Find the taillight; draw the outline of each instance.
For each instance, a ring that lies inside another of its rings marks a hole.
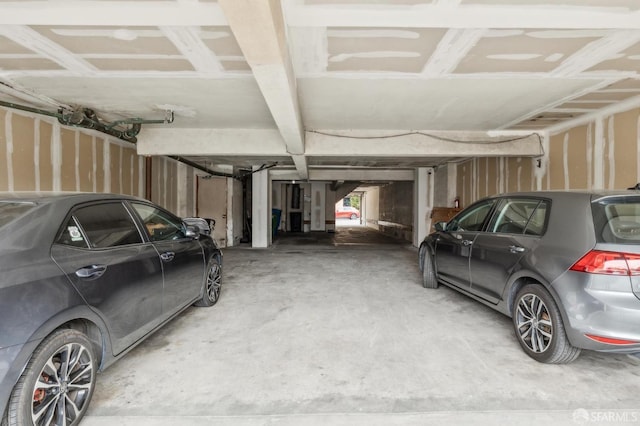
[[[629,253],[604,251],[592,250],[585,255],[573,265],[570,269],[574,271],[597,274],[630,276],[635,275],[640,275],[640,255]]]

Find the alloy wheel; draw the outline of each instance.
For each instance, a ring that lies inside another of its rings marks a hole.
[[[31,416],[34,425],[67,425],[74,424],[80,417],[91,393],[92,381],[94,377],[92,357],[90,351],[80,343],[70,343],[61,347],[50,356],[42,369],[34,386]]]
[[[211,265],[209,269],[207,277],[206,290],[208,297],[211,302],[215,302],[218,298],[220,293],[221,285],[221,280],[220,265],[216,262]]]
[[[553,337],[553,324],[547,307],[543,300],[534,294],[528,293],[519,298],[516,313],[516,327],[520,340],[526,345],[528,349],[535,353],[542,353],[546,351],[551,344]]]

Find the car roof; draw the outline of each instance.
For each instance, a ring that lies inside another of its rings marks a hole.
[[[28,192],[0,192],[0,201],[13,201],[32,202],[38,204],[43,204],[65,200],[69,200],[78,203],[89,201],[116,199],[122,199],[141,200],[141,199],[133,196],[108,193],[65,192],[49,192],[45,191],[37,192]]]
[[[634,190],[609,190],[599,189],[597,190],[549,190],[535,191],[511,192],[494,195],[488,198],[508,197],[513,196],[547,197],[552,199],[557,198],[581,196],[588,197],[593,200],[613,196],[640,196],[640,191]]]

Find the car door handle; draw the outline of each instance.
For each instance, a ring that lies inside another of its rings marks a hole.
[[[469,246],[473,244],[473,241],[469,240],[463,240],[462,243],[464,246]]]
[[[508,247],[511,253],[521,253],[525,251],[525,248],[523,247],[513,245]]]
[[[169,262],[173,260],[175,256],[175,253],[173,252],[165,252],[161,254],[160,255],[161,259],[166,262]]]
[[[107,265],[91,265],[79,269],[75,271],[76,276],[80,278],[89,280],[96,279],[100,277],[105,273],[107,269]]]

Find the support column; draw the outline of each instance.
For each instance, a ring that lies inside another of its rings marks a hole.
[[[185,217],[189,216],[188,193],[190,189],[189,185],[188,174],[188,170],[186,165],[182,163],[177,163],[176,186],[178,190],[176,196],[176,209],[175,213],[181,217]]]
[[[323,182],[311,182],[311,231],[325,231],[326,205],[325,206],[326,196],[326,184]]]
[[[431,213],[434,201],[434,170],[431,168],[417,168],[415,173],[414,186],[414,220],[413,245],[418,247],[422,241],[429,232],[431,225]]]
[[[270,189],[269,170],[264,170],[253,173],[252,178],[252,247],[257,248],[265,248],[269,246],[271,242],[271,218],[270,197],[271,193]],[[255,171],[258,167],[254,167]]]

